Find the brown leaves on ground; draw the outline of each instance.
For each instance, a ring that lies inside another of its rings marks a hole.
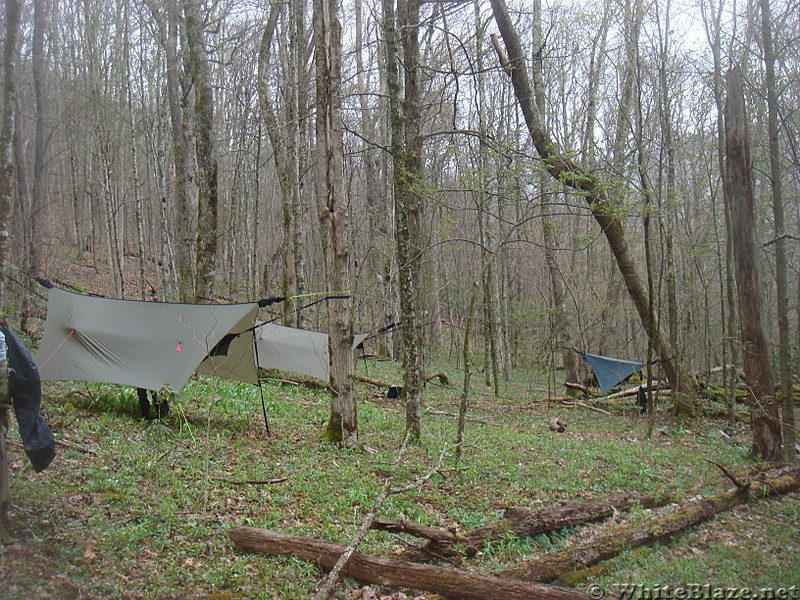
[[[345,591],[345,597],[349,600],[423,600],[428,597],[424,595],[417,596],[409,595],[401,591],[397,591],[389,594],[386,590],[376,589],[370,586],[364,586],[362,587],[348,587]]]

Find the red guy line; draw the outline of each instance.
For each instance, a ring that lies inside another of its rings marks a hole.
[[[67,341],[75,332],[75,329],[71,329],[69,333],[62,341],[44,361],[39,367],[40,369],[44,367],[49,361],[61,348]]]

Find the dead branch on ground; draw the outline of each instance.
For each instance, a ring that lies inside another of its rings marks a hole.
[[[623,511],[637,505],[647,508],[663,506],[674,500],[670,495],[650,495],[646,496],[621,496],[605,501],[591,501],[567,503],[559,506],[538,510],[522,508],[507,508],[502,519],[460,534],[451,534],[451,539],[446,539],[449,532],[442,533],[443,530],[432,530],[436,532],[429,537],[420,535],[430,540],[424,547],[425,552],[445,556],[456,556],[463,553],[468,556],[474,556],[479,549],[490,542],[499,540],[510,533],[520,538],[529,537],[558,530],[567,527],[601,520],[612,516],[618,511]],[[418,530],[408,527],[405,532],[416,535]],[[426,560],[425,556],[413,555],[414,560]],[[459,546],[463,547],[463,552],[458,551]]]

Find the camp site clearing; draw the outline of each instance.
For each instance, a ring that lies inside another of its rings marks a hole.
[[[234,527],[243,524],[347,545],[380,492],[402,439],[404,416],[401,405],[366,383],[358,387],[360,435],[367,450],[344,450],[318,441],[328,412],[329,395],[314,385],[268,382],[261,384],[272,433],[264,431],[259,387],[201,374],[190,379],[167,420],[147,422],[138,418],[134,388],[113,384],[60,382],[46,383],[43,410],[60,443],[51,467],[35,475],[10,431],[13,543],[0,548],[0,575],[4,599],[304,598],[323,576],[314,566],[298,559],[269,557],[239,551],[226,535]],[[381,509],[380,518],[404,518],[431,527],[467,530],[498,520],[506,507],[543,508],[578,500],[603,500],[624,491],[635,494],[672,494],[678,498],[727,490],[731,484],[706,458],[736,470],[747,467],[748,424],[740,422],[731,439],[720,433],[725,423],[705,417],[676,425],[670,417],[658,415],[653,438],[646,438],[646,421],[631,402],[604,405],[609,414],[539,400],[548,396],[546,379],[534,372],[520,373],[499,398],[478,388],[467,425],[465,449],[457,465],[453,453],[461,377],[445,363],[440,366],[451,375],[451,386],[428,385],[422,444],[409,448],[394,477],[399,487],[427,473],[442,457],[441,470],[416,489],[389,497]],[[731,585],[761,587],[796,581],[800,568],[796,524],[800,518],[800,497],[796,494],[742,505],[655,547],[642,547],[600,564],[571,585],[584,589],[591,583],[610,585],[622,582]],[[463,570],[484,574],[598,535],[622,524],[641,522],[670,507],[622,511],[613,519],[524,539],[506,538],[483,549],[478,556],[460,562]],[[374,587],[369,597],[359,582],[348,579],[337,586],[336,599],[425,597],[422,592]],[[373,530],[358,549],[382,557],[400,556],[408,547],[397,537]],[[358,371],[379,380],[402,381],[399,366],[390,362],[361,362]],[[568,424],[564,433],[552,432],[546,424],[556,416]]]

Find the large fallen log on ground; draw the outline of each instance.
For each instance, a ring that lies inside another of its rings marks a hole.
[[[671,495],[651,495],[642,497],[632,496],[619,496],[606,501],[595,501],[575,502],[540,510],[534,510],[522,508],[508,508],[502,519],[466,532],[456,533],[446,530],[419,525],[406,519],[392,520],[376,520],[372,528],[386,531],[407,533],[430,541],[421,548],[422,553],[413,552],[407,555],[414,560],[426,560],[432,558],[457,556],[459,546],[467,556],[474,556],[479,548],[492,541],[498,541],[510,533],[521,538],[554,531],[570,526],[601,520],[613,516],[615,512],[627,510],[636,505],[646,508],[664,506],[674,501]]]
[[[430,591],[446,597],[482,600],[589,600],[587,595],[578,590],[542,584],[504,579],[498,577],[473,574],[459,570],[381,558],[355,551],[341,573],[365,583]],[[344,546],[310,538],[292,536],[268,530],[239,526],[229,531],[229,536],[236,545],[246,550],[272,556],[287,556],[298,557],[314,563],[324,569],[331,569],[344,550]]]
[[[608,395],[592,398],[596,401],[604,401],[622,399],[637,395],[640,387],[647,391],[650,389],[646,382],[616,392]],[[666,396],[671,395],[672,392],[670,388],[659,385],[658,382],[654,382],[652,390],[662,396]]]
[[[744,484],[738,484],[733,490],[684,504],[674,512],[651,520],[643,524],[622,528],[583,544],[568,547],[537,560],[525,562],[494,573],[499,577],[541,582],[548,582],[560,579],[569,579],[569,573],[589,567],[599,562],[613,557],[626,550],[656,542],[704,521],[719,513],[746,502],[751,499],[774,495],[781,495],[800,489],[800,465],[781,471],[777,476]]]
[[[472,545],[479,546],[491,541],[499,540],[509,532],[519,537],[530,537],[576,525],[601,520],[612,516],[618,511],[628,510],[636,505],[646,508],[664,506],[673,501],[671,496],[665,494],[641,497],[631,496],[619,496],[606,501],[596,501],[574,502],[546,509],[536,510],[521,508],[510,508],[506,510],[502,520],[474,529],[461,536]]]

